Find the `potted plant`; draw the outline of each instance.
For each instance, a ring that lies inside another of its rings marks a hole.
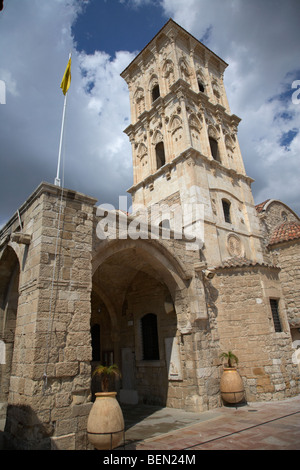
[[[238,357],[231,352],[231,351],[226,352],[228,353],[224,352],[219,357],[227,360],[227,368],[233,368],[234,366],[234,364],[235,362],[237,366],[238,364]]]
[[[111,450],[119,446],[124,438],[124,420],[122,411],[116,398],[117,392],[115,391],[109,391],[110,378],[122,377],[120,371],[116,364],[109,366],[105,366],[101,365],[97,366],[93,373],[93,377],[98,376],[100,379],[102,392],[95,392],[96,399],[91,409],[88,419],[87,426],[87,430],[89,441],[97,450]]]
[[[238,364],[238,357],[230,351],[224,352],[220,355],[220,358],[224,359],[228,362],[223,366],[223,372],[221,377],[220,386],[221,395],[224,401],[228,403],[234,404],[239,403],[243,400],[244,396],[244,388],[242,379],[236,367]]]
[[[110,383],[112,378],[114,379],[119,378],[121,377],[121,373],[117,365],[115,364],[114,364],[110,366],[106,366],[99,364],[95,369],[92,374],[92,377],[100,378],[101,390],[103,392],[109,392]]]

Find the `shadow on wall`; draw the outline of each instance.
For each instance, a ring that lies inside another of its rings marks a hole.
[[[35,412],[28,405],[8,405],[7,412],[6,424],[3,432],[0,432],[0,450],[55,450],[55,446],[51,440],[51,437],[54,433],[54,423],[49,423],[49,426],[46,426],[40,422]]]

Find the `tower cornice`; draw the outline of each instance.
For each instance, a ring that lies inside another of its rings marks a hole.
[[[157,179],[163,175],[171,174],[172,169],[176,167],[179,163],[190,163],[192,160],[194,164],[197,164],[197,161],[201,161],[206,163],[212,171],[220,171],[224,174],[236,181],[243,181],[250,186],[255,180],[248,176],[226,167],[219,162],[204,155],[200,152],[191,147],[190,147],[177,156],[171,161],[167,163],[156,171],[155,173],[148,176],[141,181],[136,184],[131,186],[127,191],[130,194],[132,194],[141,188],[147,187],[151,184],[153,185]]]
[[[130,74],[129,70],[131,69],[132,65],[141,62],[146,51],[150,51],[153,52],[153,48],[156,41],[162,33],[166,34],[170,40],[174,41],[176,37],[180,34],[184,35],[192,41],[191,49],[195,49],[196,45],[200,45],[206,53],[206,57],[214,57],[219,63],[222,68],[222,73],[227,68],[228,64],[216,54],[212,51],[200,41],[188,32],[171,18],[170,18],[164,26],[158,32],[150,42],[143,48],[126,68],[120,74],[123,79],[128,83]]]

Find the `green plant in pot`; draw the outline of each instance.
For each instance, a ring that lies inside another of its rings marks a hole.
[[[102,392],[109,392],[109,386],[112,378],[121,378],[121,373],[117,365],[115,364],[114,364],[110,366],[105,366],[101,364],[97,366],[93,372],[92,377],[98,377],[100,378],[101,388]]]
[[[95,393],[96,399],[91,409],[88,419],[87,430],[89,441],[97,450],[111,450],[119,446],[124,438],[124,420],[122,411],[116,398],[117,392],[115,391],[109,391],[110,378],[113,378],[121,377],[121,372],[116,364],[109,366],[105,366],[101,365],[97,366],[92,375],[100,378],[102,392]]]
[[[221,377],[220,386],[221,396],[224,401],[228,403],[233,404],[240,403],[244,398],[244,387],[242,379],[236,367],[239,361],[237,356],[231,351],[220,353],[220,358],[225,359],[227,363],[223,368],[223,372]]]
[[[227,360],[227,367],[229,368],[233,368],[235,363],[237,366],[238,364],[238,357],[230,351],[226,352],[223,352],[219,357]]]

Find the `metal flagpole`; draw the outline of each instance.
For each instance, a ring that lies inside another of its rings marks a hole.
[[[57,186],[61,186],[61,182],[59,177],[60,167],[61,156],[64,128],[65,117],[67,100],[68,90],[65,95],[64,101],[63,112],[62,121],[60,138],[59,151],[57,169],[57,174],[54,183]],[[69,55],[69,60],[71,57],[71,52]]]
[[[60,177],[59,179],[60,166],[61,156],[62,144],[64,128],[65,115],[67,99],[67,93],[66,93],[64,101],[63,113],[61,131],[60,140],[59,151],[57,169],[57,174],[54,182],[56,186],[61,186]]]

